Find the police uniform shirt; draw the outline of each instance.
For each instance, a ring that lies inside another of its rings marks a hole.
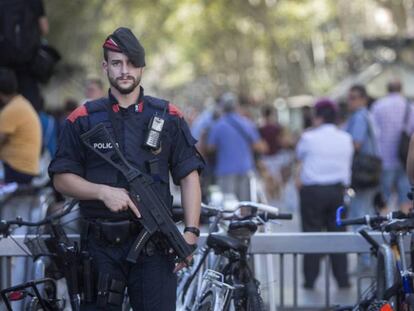
[[[122,109],[110,93],[109,97],[86,103],[73,111],[65,121],[63,129],[59,139],[57,152],[49,167],[49,173],[52,179],[55,173],[72,173],[80,176],[93,183],[104,184],[115,187],[127,188],[127,182],[119,171],[86,147],[80,139],[80,135],[91,129],[98,123],[104,123],[108,130],[118,143],[120,149],[130,164],[149,175],[154,179],[157,192],[168,206],[172,207],[172,198],[169,187],[169,173],[171,173],[174,183],[178,185],[180,180],[195,170],[201,171],[204,167],[204,162],[195,147],[196,140],[192,137],[187,124],[178,109],[170,103],[150,96],[145,96],[142,87],[137,104]],[[129,212],[113,213],[100,201],[80,201],[81,215],[87,218],[125,219],[129,217]],[[148,125],[154,114],[163,115],[163,110],[166,111],[164,118],[165,122],[161,137],[161,149],[154,151],[143,146],[148,129]],[[102,149],[114,147],[107,142],[98,141],[93,143],[94,148]]]

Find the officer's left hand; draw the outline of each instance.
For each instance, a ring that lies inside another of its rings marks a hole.
[[[183,236],[186,242],[191,245],[197,244],[198,240],[198,237],[194,234],[191,232],[185,232]],[[175,273],[186,267],[186,263],[184,262],[179,262],[175,267],[173,272]],[[193,255],[191,255],[186,258],[188,263],[193,261]]]

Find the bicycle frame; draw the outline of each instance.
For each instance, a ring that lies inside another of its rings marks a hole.
[[[412,273],[408,269],[408,265],[407,265],[405,248],[404,243],[404,236],[408,233],[402,232],[398,232],[392,235],[391,242],[391,247],[395,260],[395,264],[401,280],[402,295],[403,295],[402,299],[402,303],[409,303],[408,298],[413,294],[412,279]]]

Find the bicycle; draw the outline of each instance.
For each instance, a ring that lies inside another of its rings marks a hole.
[[[190,299],[191,304],[186,304],[179,310],[206,311],[231,310],[253,310],[257,311],[264,310],[264,305],[260,293],[260,284],[254,277],[253,273],[248,263],[248,250],[251,238],[257,230],[259,225],[263,224],[271,219],[291,219],[293,215],[279,213],[279,209],[267,205],[253,202],[238,202],[233,208],[217,210],[213,226],[225,220],[230,221],[225,231],[212,232],[208,235],[205,246],[199,255],[199,259],[193,271],[192,276],[188,281],[183,292],[182,299],[189,295],[195,298]],[[215,253],[209,269],[202,273],[202,269],[211,250]],[[236,214],[242,208],[250,208],[252,211],[250,215],[242,217]],[[202,282],[191,282],[197,277]],[[224,225],[219,226],[223,229]]]
[[[375,283],[368,289],[363,298],[356,306],[349,307],[345,307],[339,310],[373,310],[373,305],[379,305],[383,308],[392,308],[388,310],[414,311],[413,273],[409,268],[405,257],[406,252],[404,242],[404,236],[408,235],[412,236],[411,232],[414,228],[414,215],[406,215],[400,212],[392,212],[385,216],[378,215],[374,216],[366,215],[365,217],[352,219],[341,219],[341,215],[343,208],[339,208],[337,212],[337,223],[339,226],[352,225],[366,225],[383,233],[388,232],[391,240],[386,241],[383,234],[384,242],[380,244],[374,239],[370,235],[367,230],[363,228],[358,231],[361,236],[371,245],[371,252],[377,259],[377,269]]]
[[[76,242],[72,243],[67,237],[59,220],[70,213],[77,204],[77,201],[72,201],[65,207],[63,211],[53,215],[48,216],[42,220],[35,222],[24,221],[20,218],[8,221],[4,220],[0,221],[0,234],[4,237],[10,236],[13,227],[37,227],[46,226],[50,229],[47,236],[43,234],[38,234],[32,239],[28,239],[25,243],[31,252],[35,259],[42,257],[49,257],[58,270],[64,277],[66,281],[70,299],[70,304],[73,311],[80,310],[80,290],[78,282],[78,271],[80,252]],[[29,301],[26,306],[26,310],[63,310],[65,306],[65,301],[57,296],[57,281],[53,278],[42,278],[0,290],[0,294],[7,309],[12,311],[11,301],[20,301],[29,297]]]

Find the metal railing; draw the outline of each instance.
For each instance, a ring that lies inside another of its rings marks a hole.
[[[352,232],[332,232],[304,233],[288,232],[286,233],[258,233],[253,236],[251,244],[250,253],[254,254],[255,272],[259,275],[265,274],[268,276],[276,278],[277,282],[271,282],[270,286],[266,286],[269,292],[267,301],[270,311],[279,310],[299,310],[305,307],[305,305],[300,306],[298,297],[299,289],[298,275],[299,255],[310,254],[336,254],[340,253],[355,254],[359,255],[370,251],[370,246],[359,234]],[[14,236],[13,240],[9,238],[0,239],[0,256],[2,260],[2,273],[7,274],[11,257],[18,256],[27,256],[24,250],[28,251],[24,244],[25,236]],[[325,256],[324,262],[325,266],[324,285],[324,300],[322,304],[310,306],[306,304],[306,310],[320,310],[329,308],[337,303],[331,303],[330,295],[331,291],[330,276],[330,265],[329,256]],[[285,296],[287,282],[290,275],[291,277],[292,289],[292,297]],[[379,242],[383,241],[383,234],[374,232],[372,234],[373,238]],[[287,272],[286,258],[292,255],[292,261],[290,265],[292,269],[291,273]],[[200,244],[204,242],[206,235],[202,234],[200,238]],[[79,235],[68,235],[72,239],[79,239]],[[357,297],[349,297],[356,301],[348,301],[349,304],[356,302]],[[409,239],[406,238],[407,248],[409,249]],[[279,300],[276,299],[275,292],[278,292]],[[287,297],[291,299],[292,303],[287,303]],[[356,293],[360,294],[361,290],[359,287]],[[262,284],[267,284],[261,280]],[[265,264],[261,264],[264,260]],[[278,261],[278,265],[274,263]]]

